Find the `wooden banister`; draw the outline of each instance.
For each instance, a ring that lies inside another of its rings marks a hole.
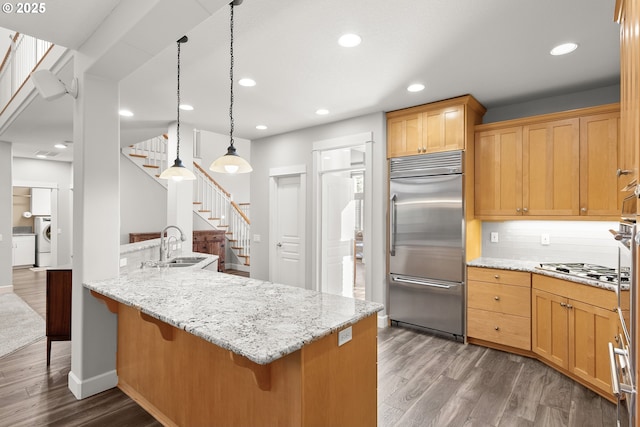
[[[228,197],[230,198],[231,194],[229,193],[208,174],[200,165],[195,162],[193,162],[194,167],[204,174],[220,191]]]
[[[241,210],[239,206],[233,201],[231,201],[231,204],[233,207],[238,213],[247,223],[249,226],[250,224],[250,220],[246,216]]]
[[[7,50],[7,51],[0,65],[0,73],[1,73],[5,66],[11,54],[12,49],[13,45],[17,40],[17,37],[18,39],[20,33],[18,32],[17,31],[12,39],[12,43]]]

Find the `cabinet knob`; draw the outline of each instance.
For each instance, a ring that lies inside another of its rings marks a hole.
[[[494,277],[495,279],[499,279],[501,277],[497,274],[495,274]]]
[[[627,175],[631,173],[632,172],[631,170],[627,170],[617,169],[616,174],[617,177],[620,177],[622,175]]]
[[[581,208],[581,212],[586,213],[587,212],[587,208],[586,207],[582,207],[584,208]]]
[[[561,307],[565,307],[568,305],[566,303],[562,302],[560,304]]]
[[[521,210],[521,208],[516,208],[516,212],[520,212]]]
[[[568,304],[565,306],[569,309],[572,309],[574,307],[570,304]]]
[[[523,212],[526,212],[524,213],[528,212],[528,208],[524,207],[526,208],[523,208]]]
[[[499,301],[500,299],[500,297],[499,296],[495,296],[494,299],[495,301]]]
[[[498,331],[500,330],[499,326],[495,326],[494,328],[497,332]]]

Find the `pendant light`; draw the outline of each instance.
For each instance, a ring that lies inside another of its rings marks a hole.
[[[159,177],[161,179],[171,179],[175,181],[190,180],[195,180],[196,178],[192,171],[184,166],[182,161],[179,156],[180,146],[180,68],[180,56],[181,44],[187,42],[188,40],[187,36],[184,36],[177,41],[177,120],[176,131],[177,141],[176,158],[174,162],[174,165],[164,170]]]
[[[235,0],[230,3],[230,106],[229,110],[230,122],[230,145],[227,150],[227,153],[217,159],[211,164],[209,169],[215,172],[225,173],[230,174],[251,172],[253,170],[249,163],[237,154],[234,145],[233,133],[234,129],[233,108],[234,98],[233,89],[234,83],[233,68],[234,64],[233,43],[234,5],[240,5],[243,0]]]

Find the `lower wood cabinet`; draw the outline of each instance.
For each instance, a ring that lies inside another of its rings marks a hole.
[[[46,326],[47,348],[47,365],[50,365],[51,345],[51,341],[64,341],[71,340],[71,304],[72,282],[72,269],[63,269],[55,270],[51,269],[46,271]]]
[[[541,359],[571,373],[582,382],[597,388],[602,394],[611,395],[611,383],[608,348],[608,343],[616,340],[618,329],[618,314],[615,310],[617,304],[614,292],[541,275],[534,274],[532,280],[532,349]]]
[[[531,328],[530,273],[493,269],[468,267],[468,282],[467,337],[488,341],[507,346],[524,350],[531,350]]]

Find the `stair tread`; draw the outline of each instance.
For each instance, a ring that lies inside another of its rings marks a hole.
[[[198,210],[198,212],[204,213],[208,212],[212,212],[209,210]]]
[[[193,204],[202,204],[202,202],[198,202],[194,201]]]
[[[155,165],[150,165],[144,164],[141,166],[148,168],[152,168],[159,169],[159,166]]]
[[[130,153],[129,156],[133,157],[142,158],[146,158],[149,156],[140,154],[134,154]]]

